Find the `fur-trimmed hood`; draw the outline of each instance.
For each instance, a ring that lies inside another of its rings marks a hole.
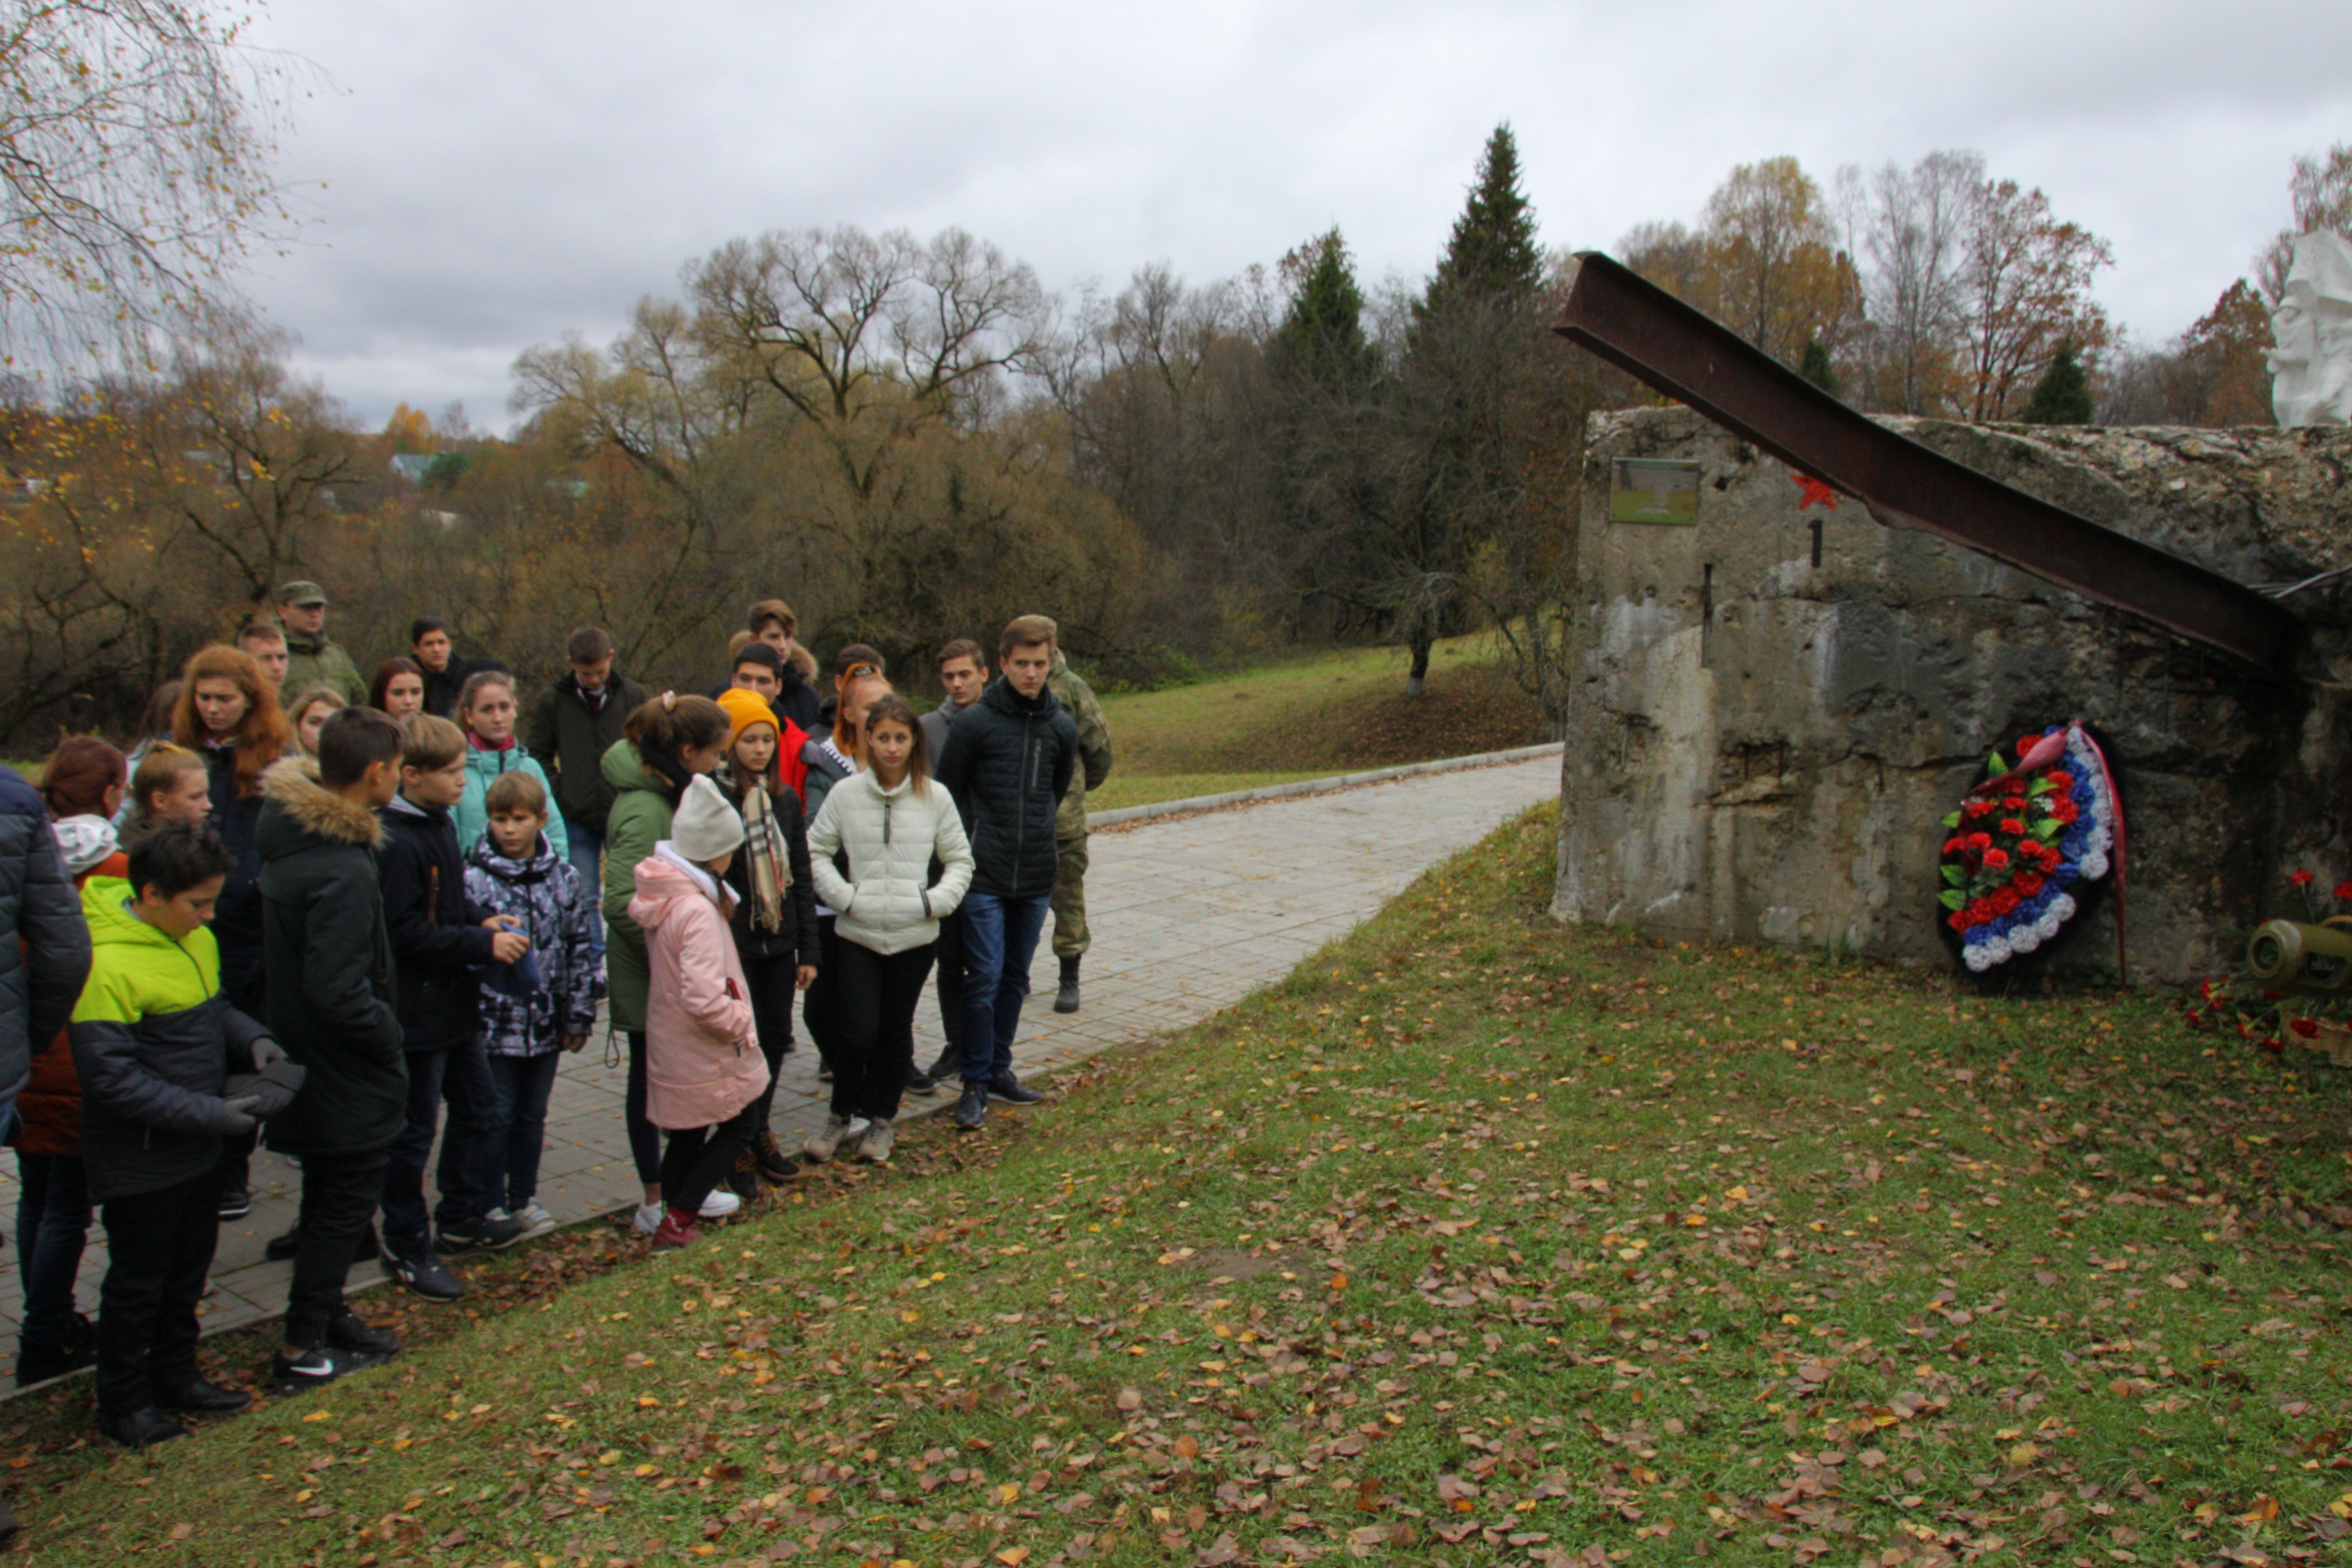
[[[289,757],[272,765],[264,775],[263,791],[266,802],[277,809],[265,812],[258,836],[261,858],[274,859],[304,847],[303,839],[318,839],[374,850],[384,837],[383,826],[374,811],[323,786],[316,760],[306,757]]]

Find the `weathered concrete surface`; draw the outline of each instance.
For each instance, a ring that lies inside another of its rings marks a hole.
[[[2344,818],[2352,781],[2343,695],[2352,674],[2341,585],[2326,583],[2287,600],[2308,623],[2303,682],[2280,688],[2130,617],[1923,533],[1884,530],[1854,504],[1806,514],[1790,470],[1686,409],[1599,415],[1591,432],[1579,548],[1583,677],[1566,748],[1558,913],[1678,933],[1848,947],[1871,955],[1943,961],[1935,926],[1938,824],[1986,751],[2078,715],[2110,741],[2128,812],[2131,950],[2135,978],[2188,979],[2218,963],[2221,931],[2265,914],[2284,860],[2352,877]],[[1889,421],[1924,443],[2032,493],[2253,584],[2284,584],[2352,562],[2352,432],[2060,429]],[[1685,458],[1703,466],[1696,527],[1608,521],[1609,461],[1617,457]],[[2115,962],[2111,912],[2057,957],[2062,965]],[[1811,516],[1823,517],[1821,565],[1812,565]]]

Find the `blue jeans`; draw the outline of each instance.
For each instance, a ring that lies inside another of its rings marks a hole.
[[[528,1057],[492,1054],[487,1058],[496,1093],[497,1128],[489,1141],[494,1157],[490,1164],[488,1195],[492,1206],[504,1206],[513,1215],[533,1202],[545,1135],[546,1113],[562,1058],[560,1051],[549,1051]]]
[[[428,1218],[445,1233],[469,1234],[493,1203],[489,1177],[504,1150],[493,1141],[498,1100],[482,1045],[478,1040],[466,1046],[407,1054],[408,1096],[406,1124],[388,1150],[382,1204],[386,1247],[406,1252],[429,1236],[423,1182],[443,1100],[448,1101],[450,1116],[435,1177],[441,1197]]]
[[[593,832],[578,823],[566,822],[567,855],[579,878],[582,891],[589,907],[591,944],[593,962],[601,973],[606,946],[601,910],[602,889],[602,853],[604,840],[602,832]]]
[[[965,898],[960,909],[963,952],[961,1044],[962,1077],[966,1084],[983,1083],[1012,1069],[1012,1048],[1029,987],[1029,969],[1050,904],[1050,894],[1014,899],[973,891]]]
[[[20,1191],[16,1241],[24,1300],[20,1333],[21,1343],[54,1348],[64,1347],[73,1337],[77,1276],[92,1215],[81,1160],[76,1157],[18,1153]]]

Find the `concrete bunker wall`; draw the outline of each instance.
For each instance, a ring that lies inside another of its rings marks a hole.
[[[2079,715],[2109,740],[2127,805],[2130,948],[2135,978],[2185,981],[2221,964],[2225,932],[2268,915],[2287,863],[2352,878],[2352,740],[2344,720],[2352,658],[2344,585],[2326,583],[2289,598],[2308,631],[2300,682],[2278,685],[2136,619],[1925,533],[1884,529],[1854,502],[1806,511],[1791,470],[1692,412],[1673,408],[1597,415],[1590,435],[1578,546],[1581,667],[1564,759],[1558,915],[1636,924],[1655,933],[1837,946],[1884,958],[1945,962],[1935,926],[1938,823],[1988,750]],[[2051,429],[1891,419],[1906,434],[2018,488],[2252,584],[2286,584],[2352,563],[2352,432]],[[1692,524],[1610,521],[1610,469],[1615,458],[1680,459],[1699,465],[1699,505]],[[2061,968],[2115,963],[2112,903],[2055,960]]]

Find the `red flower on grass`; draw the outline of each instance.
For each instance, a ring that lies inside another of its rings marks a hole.
[[[2288,1021],[2289,1027],[2296,1034],[2305,1038],[2315,1038],[2318,1036],[2320,1026],[2316,1020],[2306,1018],[2296,1018]]]
[[[2352,881],[2345,881],[2336,885],[2334,895],[2337,900],[2352,900]]]
[[[2308,870],[2296,870],[2290,875],[2289,879],[2291,885],[2299,889],[2307,887],[2315,881],[2315,874]]]

